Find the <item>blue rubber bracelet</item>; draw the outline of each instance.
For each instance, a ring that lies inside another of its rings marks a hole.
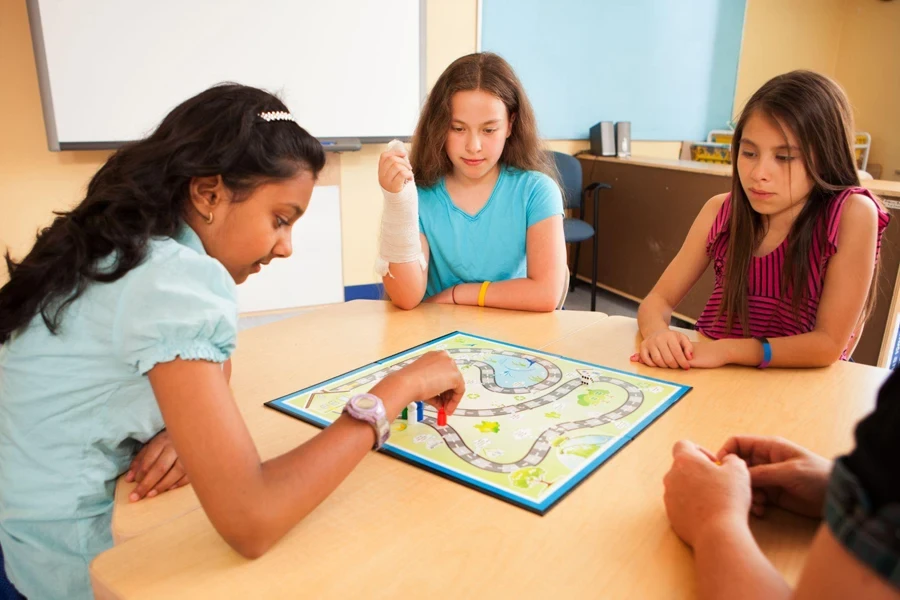
[[[764,354],[763,359],[756,368],[763,369],[768,367],[771,361],[772,357],[772,351],[771,346],[767,338],[763,337],[755,337],[754,339],[758,340],[762,345]]]

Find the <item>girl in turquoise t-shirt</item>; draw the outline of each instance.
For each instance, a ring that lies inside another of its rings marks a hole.
[[[295,122],[282,102],[264,91],[235,84],[211,88],[175,108],[149,137],[119,149],[91,180],[84,200],[41,232],[31,252],[19,263],[7,256],[11,280],[0,289],[0,540],[9,579],[28,598],[90,598],[89,561],[112,544],[110,526],[116,478],[130,469],[129,478],[140,480],[137,496],[151,496],[190,481],[213,525],[230,545],[247,557],[259,556],[329,495],[372,447],[385,438],[385,427],[411,401],[426,398],[452,412],[465,388],[461,376],[447,353],[432,353],[383,380],[352,409],[308,442],[282,456],[262,462],[229,390],[226,363],[235,347],[237,312],[235,287],[272,260],[291,255],[291,228],[307,209],[316,179],[326,160],[320,143]],[[364,417],[373,415],[379,436]]]
[[[379,180],[385,199],[377,270],[382,275],[386,292],[396,306],[409,310],[423,301],[549,312],[559,305],[566,289],[567,269],[562,219],[563,205],[551,160],[539,142],[534,112],[515,73],[506,61],[493,53],[476,53],[458,59],[445,70],[429,95],[415,131],[411,157],[400,144],[392,144],[379,161]]]

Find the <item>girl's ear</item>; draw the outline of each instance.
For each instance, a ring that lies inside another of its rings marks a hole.
[[[506,137],[508,139],[511,135],[512,131],[514,122],[515,122],[517,115],[517,113],[511,113],[510,115],[507,132]]]
[[[218,207],[219,207],[230,201],[231,194],[230,190],[226,187],[220,175],[208,176],[192,178],[189,184],[189,188],[190,202],[196,212],[205,218]]]

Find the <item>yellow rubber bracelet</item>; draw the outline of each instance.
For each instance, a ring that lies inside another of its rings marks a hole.
[[[487,289],[491,282],[487,281],[484,281],[481,287],[478,299],[478,306],[483,307],[485,306],[485,298]]]

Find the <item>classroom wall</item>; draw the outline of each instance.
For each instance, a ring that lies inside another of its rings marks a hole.
[[[834,75],[847,92],[855,109],[856,130],[869,132],[872,136],[872,148],[868,162],[882,165],[881,179],[900,181],[900,1],[885,2],[880,0],[846,0],[840,46]]]
[[[745,15],[743,38],[735,94],[734,113],[738,114],[751,95],[768,80],[778,74],[801,68],[814,70],[833,77],[835,73],[844,11],[847,0],[748,0]]]
[[[53,210],[65,210],[80,200],[89,179],[110,155],[108,151],[51,152],[47,150],[37,78],[25,3],[17,0],[0,0],[0,133],[0,241],[0,250],[7,248],[18,258],[30,249],[37,230],[50,223]],[[380,218],[381,198],[377,182],[377,161],[383,146],[367,146],[362,151],[343,154],[341,159],[342,227],[345,286],[373,283],[376,279],[372,268],[377,239],[377,224]],[[429,88],[452,59],[475,51],[476,0],[427,0],[426,9],[427,24],[426,75]],[[4,265],[0,270],[0,285],[9,278]]]
[[[383,144],[373,145],[364,145],[361,151],[344,153],[341,158],[342,222],[344,277],[345,287],[374,283],[379,279],[374,271],[374,259],[376,253],[382,202],[382,198],[377,180],[377,166],[380,153],[386,148]],[[475,51],[476,5],[475,0],[427,0],[426,11],[426,82],[429,89],[448,65],[458,57]]]
[[[89,179],[110,155],[108,151],[51,152],[47,150],[36,72],[25,5],[15,0],[0,0],[0,118],[0,240],[0,249],[8,248],[14,256],[20,257],[30,249],[37,230],[51,222],[53,210],[65,210],[80,200]],[[373,258],[376,251],[381,198],[377,182],[377,161],[383,145],[364,145],[360,152],[344,153],[341,158],[342,221],[344,284],[350,286],[374,283]],[[429,89],[454,58],[476,51],[476,0],[427,0],[426,13],[427,23],[426,78]],[[634,142],[635,154],[677,156],[678,149],[672,143]],[[548,142],[551,149],[571,153],[586,149],[589,144],[581,139]],[[0,285],[8,279],[5,267],[0,267]]]
[[[738,113],[752,93],[774,75],[801,68],[815,70],[833,78],[844,87],[854,107],[857,131],[868,131],[873,137],[869,162],[883,165],[881,179],[900,180],[900,123],[900,2],[875,0],[748,0],[741,56],[736,87],[734,113]]]
[[[892,169],[900,169],[900,89],[900,36],[900,2],[869,0],[748,0],[735,100],[736,110],[760,84],[775,74],[795,68],[812,68],[838,78],[846,87],[857,109],[859,128],[873,132],[872,161],[885,164],[884,179],[897,178]],[[33,243],[35,231],[51,222],[53,210],[63,210],[80,200],[88,180],[107,158],[109,151],[51,153],[47,149],[25,3],[15,0],[0,0],[0,165],[0,251],[8,247],[15,257],[25,254]],[[362,151],[341,155],[342,218],[344,285],[351,286],[377,282],[372,266],[376,249],[381,203],[376,174],[381,145],[364,146]],[[426,0],[427,46],[426,80],[429,88],[453,59],[476,49],[477,0]],[[679,142],[633,141],[632,151],[635,156],[678,158]],[[571,154],[589,147],[585,140],[551,140],[549,148]],[[6,267],[0,267],[0,285],[7,280]]]
[[[20,256],[31,247],[37,229],[46,225],[53,219],[52,210],[64,210],[78,201],[88,180],[108,156],[109,152],[72,152],[52,153],[47,150],[38,86],[25,2],[18,0],[0,0],[0,142],[0,251],[8,247],[14,256]],[[0,283],[7,281],[5,263],[0,269]]]

